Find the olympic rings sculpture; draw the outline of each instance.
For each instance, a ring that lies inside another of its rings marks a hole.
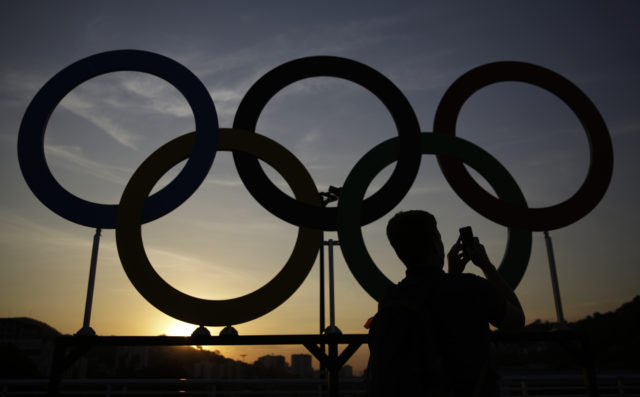
[[[483,65],[464,74],[449,87],[437,108],[432,133],[421,132],[415,113],[402,92],[387,78],[368,66],[349,59],[327,56],[301,58],[276,67],[258,80],[241,101],[231,128],[219,129],[214,103],[200,80],[182,65],[164,56],[140,50],[119,50],[92,55],[68,66],[51,78],[37,93],[25,111],[18,137],[18,158],[25,181],[38,199],[55,213],[75,223],[95,228],[115,228],[118,252],[125,272],[136,289],[155,307],[173,317],[194,324],[217,326],[238,324],[262,316],[286,301],[302,283],[310,271],[321,246],[323,230],[337,230],[345,260],[354,277],[371,297],[379,301],[391,283],[377,267],[369,255],[362,237],[361,227],[380,218],[399,203],[414,183],[422,154],[435,154],[443,174],[456,193],[472,208],[485,217],[509,229],[508,243],[499,271],[514,289],[523,277],[531,252],[532,231],[553,230],[575,222],[593,209],[606,193],[613,170],[613,151],[608,129],[597,108],[579,88],[563,77],[540,66],[519,62],[499,62]],[[208,174],[218,150],[232,151],[240,177],[252,196],[271,213],[283,220],[299,227],[298,236],[291,255],[280,272],[261,288],[244,296],[226,300],[206,300],[190,296],[172,287],[158,275],[147,257],[142,243],[141,226],[170,212],[190,197]],[[86,201],[65,190],[54,178],[44,158],[44,135],[50,115],[65,95],[82,82],[102,74],[125,70],[145,72],[164,79],[184,95],[194,114],[196,130],[166,143],[142,163],[128,182],[118,205],[104,205]],[[587,176],[579,190],[565,202],[546,208],[529,208],[518,185],[505,168],[488,153],[470,142],[455,136],[456,119],[465,101],[483,87],[500,81],[520,81],[543,88],[557,96],[572,109],[584,127],[590,144],[590,164]],[[381,100],[392,116],[399,135],[376,146],[363,156],[348,174],[336,209],[323,207],[314,181],[299,160],[284,147],[255,131],[260,113],[269,100],[283,88],[296,81],[317,76],[339,77],[361,85]],[[296,197],[289,197],[272,183],[261,168],[258,159],[265,161],[283,176]],[[367,187],[380,170],[393,162],[397,163],[388,181],[369,198],[363,199]],[[149,195],[157,181],[172,167],[184,159],[187,163],[173,181],[153,195]],[[485,178],[496,192],[496,198],[479,186],[462,165],[471,166]]]

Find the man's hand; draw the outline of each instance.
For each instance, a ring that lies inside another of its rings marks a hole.
[[[447,255],[448,265],[448,274],[459,274],[463,272],[465,267],[469,260],[469,256],[467,254],[464,249],[460,237],[449,251]]]

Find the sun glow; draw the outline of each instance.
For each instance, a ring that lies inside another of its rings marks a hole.
[[[165,326],[164,334],[168,336],[189,336],[199,327],[196,325],[187,323],[177,320],[173,320]],[[216,351],[224,356],[228,358],[239,359],[235,357],[233,347],[230,348],[226,346],[223,347],[219,346],[198,346],[192,345],[191,347],[195,349],[201,349],[213,351]],[[212,331],[211,329],[208,330]]]
[[[189,336],[199,327],[196,325],[187,323],[176,320],[174,320],[166,326],[165,331],[166,336]]]

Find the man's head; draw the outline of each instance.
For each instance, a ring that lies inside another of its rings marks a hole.
[[[409,268],[423,266],[442,268],[444,264],[444,249],[440,234],[437,228],[437,223],[433,215],[425,211],[416,210],[399,212],[387,223],[387,235],[390,242],[402,262]]]

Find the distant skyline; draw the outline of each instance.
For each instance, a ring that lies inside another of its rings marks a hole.
[[[507,3],[445,2],[307,2],[239,3],[140,1],[32,3],[5,2],[0,20],[0,177],[3,184],[0,206],[0,317],[34,317],[65,333],[75,333],[82,325],[93,229],[71,223],[48,210],[29,190],[19,169],[16,150],[18,129],[25,109],[38,90],[61,69],[92,54],[115,49],[138,49],[159,53],[182,63],[204,83],[214,101],[220,127],[231,127],[238,104],[253,83],[270,70],[287,61],[311,55],[333,55],[360,61],[385,75],[404,93],[417,115],[422,131],[432,131],[434,111],[447,88],[464,72],[486,63],[507,60],[529,62],[551,69],[575,83],[597,106],[609,128],[614,148],[614,174],[607,194],[593,211],[574,224],[552,232],[565,317],[572,321],[597,311],[610,311],[639,294],[640,269],[636,253],[640,195],[637,178],[640,138],[640,56],[637,50],[639,3],[631,1],[608,2],[584,1]],[[146,250],[157,272],[175,288],[200,298],[223,299],[240,296],[259,288],[279,271],[291,251],[297,229],[266,212],[244,189],[229,153],[218,153],[208,177],[193,196],[170,214],[142,227]],[[45,153],[53,174],[66,189],[86,200],[116,204],[129,178],[147,156],[168,141],[194,129],[193,117],[187,103],[173,87],[158,78],[134,72],[118,72],[92,79],[73,90],[52,113],[45,137]],[[577,119],[563,103],[545,90],[519,83],[500,83],[484,88],[469,99],[458,120],[457,135],[476,144],[496,157],[515,178],[532,208],[553,205],[570,197],[580,187],[589,166],[588,141]],[[255,131],[282,144],[306,166],[320,191],[342,184],[354,164],[375,145],[396,135],[395,126],[381,103],[362,87],[334,78],[313,78],[290,85],[273,98],[262,113]],[[371,256],[390,279],[399,282],[405,272],[383,234],[386,222],[398,210],[422,208],[435,214],[447,249],[456,241],[459,226],[471,225],[485,245],[493,262],[498,265],[504,253],[506,229],[480,216],[460,200],[443,177],[433,156],[423,156],[419,176],[406,198],[386,216],[362,229]],[[190,334],[195,326],[182,323],[153,308],[134,288],[119,263],[113,230],[102,230],[91,326],[101,335]],[[234,326],[242,334],[318,333],[318,269],[316,265],[298,291],[279,308],[256,320]],[[516,291],[529,321],[556,319],[543,236],[537,231],[529,267]],[[364,333],[363,323],[376,312],[376,304],[355,281],[336,248],[336,324],[345,333]],[[225,356],[250,360],[271,352],[285,356],[304,351],[302,347],[219,347]],[[368,353],[363,347],[350,364],[359,372]],[[373,182],[370,192],[383,184],[389,174],[387,169]],[[268,170],[274,181],[288,193],[281,178]],[[336,233],[325,233],[325,238],[337,239]],[[209,327],[213,335],[222,328]]]

